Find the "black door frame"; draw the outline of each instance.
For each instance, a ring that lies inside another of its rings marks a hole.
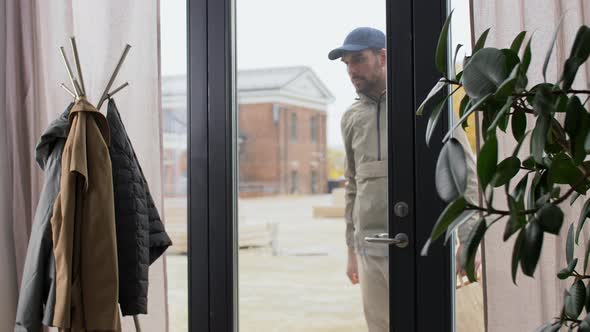
[[[388,47],[392,50],[388,54],[389,61],[388,102],[392,110],[389,120],[390,214],[390,234],[407,233],[411,244],[405,249],[391,248],[390,279],[392,332],[434,331],[441,332],[452,332],[452,314],[451,249],[434,243],[428,257],[420,257],[420,250],[444,206],[434,191],[434,171],[442,137],[448,128],[446,119],[433,135],[431,147],[426,147],[424,140],[427,118],[415,117],[414,111],[439,76],[434,66],[434,52],[437,42],[437,37],[447,12],[446,0],[431,0],[426,8],[424,2],[408,0],[386,1]],[[235,122],[232,106],[236,99],[233,82],[234,62],[233,0],[187,0],[188,30],[188,81],[189,165],[188,240],[189,308],[189,331],[233,332],[237,330],[237,261],[234,194],[238,188],[233,182],[236,172],[233,167]],[[408,203],[410,214],[403,218],[396,218],[393,212],[395,203],[402,201]]]

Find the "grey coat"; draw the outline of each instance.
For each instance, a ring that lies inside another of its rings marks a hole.
[[[59,191],[60,187],[61,157],[69,129],[68,116],[69,110],[73,105],[72,103],[64,113],[50,124],[41,137],[36,147],[35,154],[36,161],[44,172],[44,183],[36,211],[30,237],[18,301],[15,332],[40,332],[43,325],[50,325],[53,319],[55,299],[55,264],[53,252],[52,233],[50,220],[52,216],[54,203]]]

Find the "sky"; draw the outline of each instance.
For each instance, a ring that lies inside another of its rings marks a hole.
[[[330,61],[327,57],[328,51],[341,45],[348,32],[359,26],[370,26],[386,32],[385,12],[386,0],[290,0],[236,0],[236,42],[237,70],[244,69],[287,66],[308,66],[312,68],[334,96],[335,100],[328,108],[327,138],[329,147],[340,149],[342,145],[340,131],[340,119],[344,111],[354,100],[356,94],[346,72],[346,66],[339,61]],[[186,21],[185,0],[161,0],[161,33],[162,67],[163,75],[186,74]],[[466,45],[461,53],[470,52],[469,44],[470,38],[468,12],[468,0],[450,0],[450,7],[455,8],[451,34],[454,44],[460,43]]]

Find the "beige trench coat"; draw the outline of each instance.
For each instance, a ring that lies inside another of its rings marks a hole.
[[[60,191],[55,203],[51,221],[53,244],[56,266],[56,299],[53,325],[64,331],[120,331],[120,324],[118,306],[118,277],[116,236],[111,161],[109,155],[109,130],[105,117],[83,98],[75,104],[69,115],[70,129],[62,157]]]

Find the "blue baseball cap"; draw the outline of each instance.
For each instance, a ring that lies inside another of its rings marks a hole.
[[[360,51],[371,48],[382,49],[386,47],[385,34],[377,29],[366,27],[360,27],[355,29],[347,35],[342,46],[332,50],[328,55],[328,59],[333,60],[338,59],[346,52],[353,52]]]

